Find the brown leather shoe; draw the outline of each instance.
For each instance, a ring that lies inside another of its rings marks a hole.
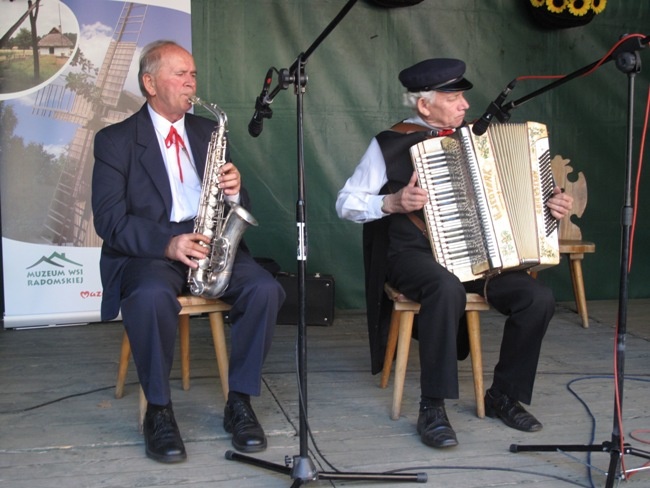
[[[536,432],[542,429],[542,425],[533,415],[526,411],[522,405],[517,401],[504,394],[490,388],[486,393],[485,398],[485,412],[488,417],[495,418],[499,418],[508,426],[515,429],[526,432]]]
[[[163,463],[171,463],[184,461],[187,457],[185,449],[171,406],[159,410],[146,412],[143,424],[143,431],[145,442],[145,450],[147,457]]]
[[[444,405],[442,406],[421,406],[417,424],[417,431],[420,436],[423,443],[429,447],[440,448],[455,447],[458,443],[456,435],[448,420]]]
[[[263,430],[250,404],[245,401],[240,399],[230,400],[226,403],[224,414],[224,429],[229,433],[233,433],[232,444],[238,451],[247,452],[256,452],[264,450],[267,446],[267,441]]]

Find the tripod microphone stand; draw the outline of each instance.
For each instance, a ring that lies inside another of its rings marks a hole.
[[[344,480],[355,481],[370,480],[400,482],[427,482],[427,473],[358,473],[334,471],[330,472],[318,471],[310,457],[308,450],[307,391],[305,300],[305,287],[307,252],[306,201],[305,194],[304,171],[303,97],[307,81],[305,65],[309,56],[350,10],[357,0],[349,0],[340,12],[307,50],[299,55],[291,67],[279,71],[278,85],[267,95],[272,69],[267,73],[263,90],[256,102],[256,111],[248,130],[255,138],[261,131],[262,118],[271,118],[272,112],[269,106],[276,94],[293,84],[296,97],[297,133],[297,160],[298,194],[296,206],[298,279],[298,329],[297,336],[299,407],[299,454],[281,465],[258,459],[229,450],[225,455],[226,459],[239,461],[280,473],[290,475],[294,481],[291,487],[298,487],[310,481],[321,480]]]
[[[605,61],[615,60],[617,68],[628,76],[627,134],[624,200],[621,217],[622,229],[618,313],[617,326],[615,337],[616,355],[616,384],[613,427],[611,439],[600,444],[582,445],[525,445],[511,444],[510,451],[514,453],[531,451],[546,452],[610,452],[610,459],[605,488],[614,487],[614,478],[618,474],[623,454],[629,454],[650,460],[650,452],[635,449],[623,441],[623,435],[621,431],[621,416],[624,380],[625,345],[626,333],[629,263],[631,240],[631,226],[633,214],[632,199],[632,158],[634,95],[634,83],[636,74],[640,71],[640,57],[638,51],[650,42],[650,37],[635,36],[623,41]],[[562,78],[546,87],[503,107],[504,113],[539,94],[574,78],[596,67],[599,63],[597,62]],[[499,114],[504,117],[508,115]]]

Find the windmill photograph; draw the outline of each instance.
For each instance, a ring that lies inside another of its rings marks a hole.
[[[93,83],[87,72],[76,78],[68,76],[65,88],[50,84],[37,93],[34,108],[35,114],[54,118],[79,125],[69,146],[67,160],[62,170],[45,222],[42,236],[44,240],[53,244],[91,247],[102,245],[92,229],[92,217],[90,205],[90,185],[92,170],[92,144],[96,131],[109,124],[121,121],[136,111],[143,102],[143,97],[124,91],[124,84],[131,66],[148,7],[140,4],[124,3],[103,62]],[[78,50],[76,58],[80,58],[84,55]]]
[[[123,120],[139,109],[144,101],[137,86],[137,63],[141,48],[164,32],[190,48],[189,14],[180,11],[155,6],[154,2],[142,3],[98,0],[91,3],[78,0],[54,1],[75,14],[73,30],[78,33],[78,41],[67,66],[57,77],[20,98],[6,101],[0,110],[3,139],[16,142],[3,148],[2,176],[17,180],[16,184],[2,191],[3,216],[16,215],[20,218],[3,219],[3,236],[20,241],[76,247],[98,247],[102,244],[93,229],[90,199],[90,185],[93,162],[92,146],[96,132],[107,125]],[[69,28],[45,31],[42,39],[53,43],[42,48],[56,50],[54,35]],[[39,154],[37,158],[25,156],[27,151]],[[30,201],[25,203],[25,195],[30,195]],[[29,167],[36,173],[30,174]]]

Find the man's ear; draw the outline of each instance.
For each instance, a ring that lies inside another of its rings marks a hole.
[[[153,78],[150,74],[146,73],[143,76],[143,84],[145,88],[145,89],[150,96],[154,96],[155,94],[155,84]]]
[[[416,102],[418,112],[419,112],[425,116],[426,116],[430,115],[430,111],[428,107],[428,101],[425,97],[422,97],[418,98],[417,103]]]

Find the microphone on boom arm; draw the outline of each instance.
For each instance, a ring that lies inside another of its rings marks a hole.
[[[505,100],[514,87],[517,80],[515,79],[510,83],[488,107],[483,115],[473,125],[472,132],[476,135],[483,135],[487,130],[489,125],[495,115],[500,122],[506,122],[509,118],[507,111],[504,111],[502,105]]]
[[[253,137],[259,136],[263,128],[263,118],[272,118],[272,112],[270,105],[273,101],[272,97],[269,97],[269,89],[273,79],[273,74],[274,68],[270,68],[266,75],[261,93],[256,100],[255,111],[251,120],[248,126],[248,132]]]

